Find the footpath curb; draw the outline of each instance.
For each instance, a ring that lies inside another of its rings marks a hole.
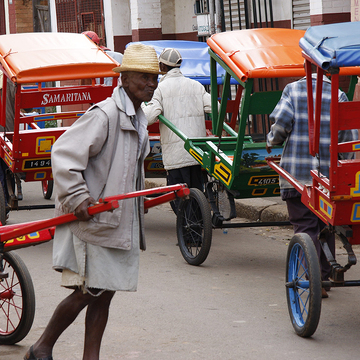
[[[274,222],[280,222],[289,220],[288,215],[286,204],[280,197],[261,198],[241,199],[235,199],[236,213],[238,218],[243,218],[247,219],[251,221]],[[145,189],[164,186],[166,185],[166,178],[149,178],[145,180]]]
[[[288,214],[286,204],[280,198],[262,198],[240,199],[235,199],[237,217],[245,218],[251,221],[274,222],[289,221]]]

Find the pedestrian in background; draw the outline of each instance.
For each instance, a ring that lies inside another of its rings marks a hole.
[[[152,99],[143,109],[150,125],[154,123],[160,114],[166,118],[188,137],[206,137],[205,113],[211,113],[211,96],[206,91],[203,85],[197,81],[184,76],[180,69],[182,61],[182,56],[178,50],[171,48],[165,48],[159,56],[160,70],[166,74],[161,79]],[[160,122],[160,139],[162,150],[162,158],[165,170],[167,171],[167,184],[172,185],[180,183],[186,183],[189,188],[197,188],[203,191],[203,180],[201,166],[184,148],[184,141],[165,125]],[[172,207],[176,214],[179,202],[178,199],[175,204],[172,201]]]
[[[312,185],[311,170],[317,170],[326,177],[329,177],[330,155],[330,114],[331,92],[331,82],[324,74],[323,78],[322,101],[322,107],[320,127],[319,158],[312,156],[309,152],[309,140],[307,94],[306,77],[287,85],[284,89],[280,100],[271,114],[270,119],[273,123],[267,137],[267,150],[270,154],[272,146],[285,144],[279,165],[304,185]],[[294,233],[306,233],[311,237],[315,245],[318,255],[321,268],[322,280],[327,282],[331,274],[331,267],[323,251],[318,236],[321,231],[327,225],[321,220],[306,206],[301,202],[301,194],[280,176],[280,187],[282,199],[286,201],[290,221],[294,228]],[[358,135],[356,130],[339,132],[339,142],[356,140]],[[328,233],[325,238],[335,259],[335,235]],[[316,79],[316,68],[313,64],[312,85],[315,99]],[[345,93],[339,89],[338,95],[340,103],[348,100]],[[322,288],[322,298],[328,298],[327,289]],[[343,155],[351,157],[352,153]]]
[[[90,38],[94,43],[102,49],[110,56],[116,61],[120,64],[122,63],[123,55],[122,53],[113,51],[110,49],[102,45],[100,45],[100,39],[98,35],[95,32],[91,31],[85,31],[81,34],[84,34]],[[112,85],[112,78],[110,77],[106,77],[108,78],[104,78],[104,84],[110,86],[108,85]]]

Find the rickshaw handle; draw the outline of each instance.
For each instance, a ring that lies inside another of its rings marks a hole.
[[[177,197],[181,197],[189,195],[190,191],[186,185],[182,184],[174,185],[149,189],[107,197],[103,199],[100,199],[98,204],[89,207],[88,211],[91,216],[101,212],[107,211],[111,211],[119,207],[118,201],[141,196],[156,195],[168,192],[169,193],[144,202],[145,209],[173,200]],[[78,220],[74,213],[69,213],[54,218],[26,223],[0,227],[0,242],[4,242],[16,238],[35,232],[46,229],[66,223]]]

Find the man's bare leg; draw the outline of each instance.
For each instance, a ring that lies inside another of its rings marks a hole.
[[[115,292],[107,291],[102,294],[94,301],[89,304],[87,309],[85,323],[85,338],[84,347],[83,360],[98,360],[100,353],[100,348],[103,334],[107,323],[109,311],[110,304]]]
[[[97,298],[87,293],[85,295],[80,289],[76,289],[72,294],[67,297],[57,306],[44,332],[39,339],[33,346],[33,352],[36,357],[40,358],[49,356],[52,354],[52,350],[57,340],[66,328],[71,325],[83,308],[85,307],[97,299]]]

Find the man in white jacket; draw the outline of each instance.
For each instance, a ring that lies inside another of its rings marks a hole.
[[[161,79],[151,101],[143,109],[148,121],[149,125],[155,122],[160,114],[170,121],[182,132],[190,138],[195,137],[202,137],[206,136],[205,118],[204,113],[211,113],[211,96],[199,82],[185,77],[181,72],[180,68],[182,61],[182,57],[178,50],[171,48],[167,48],[159,55],[160,71],[167,73]],[[172,131],[165,125],[160,122],[160,138],[162,149],[162,154],[164,167],[167,172],[167,184],[171,185],[179,183],[185,183],[190,187],[197,188],[203,191],[203,186],[201,166],[198,163],[184,148],[184,142]],[[171,204],[176,213],[177,205]]]

